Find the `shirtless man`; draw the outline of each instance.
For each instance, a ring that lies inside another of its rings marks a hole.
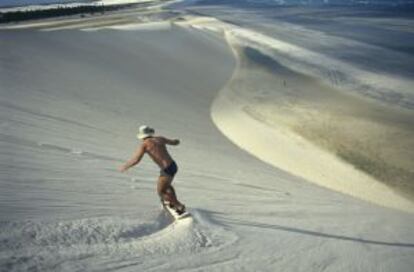
[[[185,206],[178,201],[174,189],[171,184],[178,169],[176,164],[167,151],[166,145],[177,145],[181,142],[177,139],[173,140],[162,137],[154,136],[154,129],[147,126],[141,126],[137,135],[138,139],[142,140],[141,146],[137,149],[132,158],[119,168],[119,171],[124,172],[133,166],[137,165],[141,160],[146,152],[151,158],[161,169],[157,187],[157,191],[160,197],[164,201],[169,202],[171,206],[180,214],[185,211]]]

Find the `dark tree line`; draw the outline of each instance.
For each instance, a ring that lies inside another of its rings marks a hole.
[[[65,16],[80,14],[90,14],[99,13],[103,14],[107,11],[116,10],[122,6],[118,5],[107,6],[101,5],[92,5],[90,6],[64,7],[64,6],[59,7],[50,9],[42,10],[37,10],[17,11],[2,13],[0,11],[0,23],[4,23],[21,21],[28,20],[48,18],[52,17]],[[126,7],[125,5],[122,7]]]

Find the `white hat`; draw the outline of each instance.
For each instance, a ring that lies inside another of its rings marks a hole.
[[[139,127],[139,131],[137,135],[137,138],[141,140],[145,139],[145,138],[153,136],[155,132],[154,129],[146,125],[144,125]]]

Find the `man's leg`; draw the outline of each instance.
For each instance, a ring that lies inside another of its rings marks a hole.
[[[175,207],[179,207],[183,205],[177,200],[177,199],[174,188],[171,185],[173,178],[174,177],[164,176],[160,176],[158,182],[157,187],[157,191],[159,195],[163,200],[168,201]]]

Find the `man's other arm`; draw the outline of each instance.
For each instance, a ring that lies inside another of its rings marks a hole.
[[[133,166],[139,163],[145,153],[145,145],[143,144],[136,150],[131,159],[126,162],[125,164],[120,167],[119,166],[119,171],[124,172]]]
[[[178,145],[180,144],[180,140],[178,139],[172,139],[164,138],[163,136],[163,140],[164,140],[166,144],[171,145]]]

